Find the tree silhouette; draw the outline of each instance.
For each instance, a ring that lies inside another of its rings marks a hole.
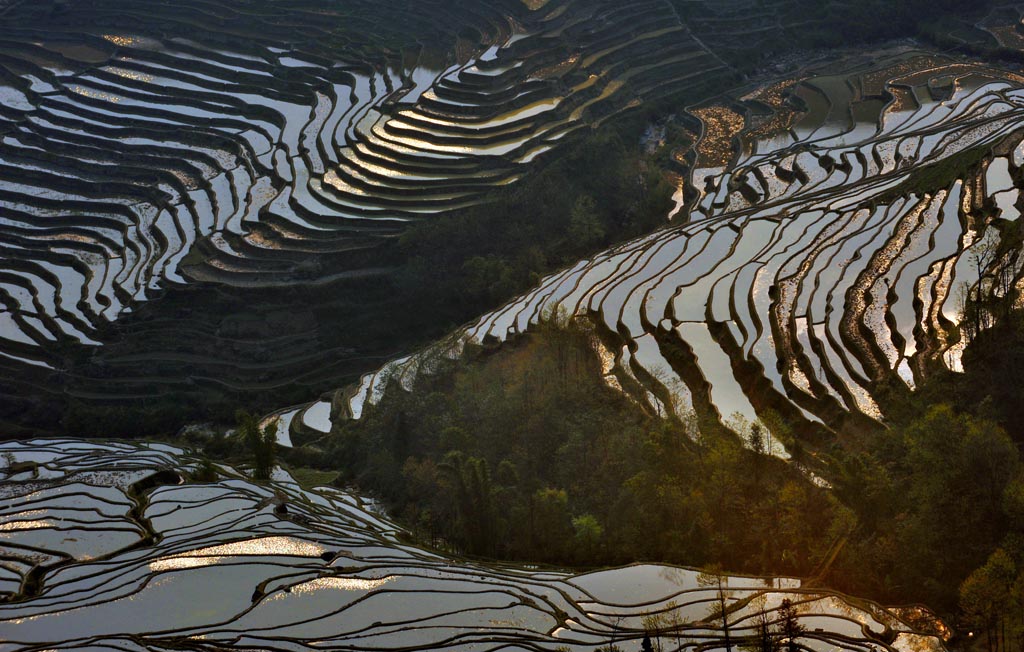
[[[795,604],[788,598],[782,601],[779,610],[780,619],[777,632],[780,637],[785,641],[785,652],[798,652],[799,646],[796,641],[805,630],[805,627],[798,622],[798,613]]]
[[[246,444],[253,457],[253,477],[258,480],[268,480],[275,464],[275,451],[278,419],[272,419],[265,427],[260,428],[258,418],[243,410],[239,410],[236,414],[239,435]]]
[[[712,605],[710,617],[716,619],[720,619],[723,633],[726,652],[732,652],[732,645],[728,617],[727,599],[731,596],[727,588],[727,582],[723,582],[723,574],[717,569],[713,569],[700,573],[697,578],[698,585],[708,587],[714,587],[716,591],[716,603]]]
[[[761,593],[751,601],[751,606],[757,610],[754,620],[756,631],[748,644],[743,647],[750,652],[777,652],[778,647],[776,643],[775,636],[771,626],[772,614],[767,608],[767,594]]]
[[[494,554],[496,528],[495,523],[494,492],[489,467],[486,460],[467,456],[458,451],[448,453],[438,468],[448,479],[454,491],[455,505],[464,541],[470,552],[477,554]]]
[[[645,632],[643,639],[641,643],[641,652],[654,652],[654,649],[649,634]]]

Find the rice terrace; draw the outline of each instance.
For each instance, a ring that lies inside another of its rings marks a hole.
[[[0,651],[280,650],[710,652],[1021,652],[1024,640],[1024,3],[953,0],[0,0]]]

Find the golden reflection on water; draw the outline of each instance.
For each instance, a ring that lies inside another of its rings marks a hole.
[[[224,558],[220,557],[170,557],[158,559],[149,564],[149,568],[151,572],[160,572],[174,570],[181,570],[208,566],[217,564]]]
[[[389,582],[392,578],[371,579],[331,576],[315,579],[292,586],[289,593],[279,592],[272,595],[270,599],[279,599],[292,594],[309,594],[324,590],[369,591],[380,587]]]
[[[702,121],[704,127],[703,136],[697,145],[697,150],[701,156],[703,166],[724,166],[729,164],[733,155],[733,137],[742,131],[745,125],[744,117],[735,111],[723,106],[710,106],[691,111],[690,113]]]
[[[325,550],[323,546],[308,542],[280,536],[252,539],[213,546],[157,559],[149,564],[150,570],[154,572],[202,567],[217,564],[225,557],[240,556],[268,556],[272,555],[313,557],[321,555]]]
[[[112,103],[119,103],[122,98],[118,96],[105,92],[95,91],[85,87],[79,86],[73,86],[68,89],[74,93],[86,97],[100,100]]]
[[[943,649],[937,637],[930,636],[911,633],[900,633],[890,646],[899,652],[937,652]]]
[[[325,548],[320,545],[287,537],[265,537],[214,546],[197,550],[187,554],[203,556],[210,555],[230,556],[235,555],[281,555],[304,556],[318,556],[324,552]]]
[[[123,68],[117,67],[109,67],[105,70],[122,77],[136,81],[147,83],[152,83],[155,79],[152,75],[146,74]]]
[[[30,520],[26,521],[15,521],[0,523],[0,532],[16,531],[55,527],[53,522],[42,520]]]
[[[137,39],[130,37],[119,35],[103,35],[102,38],[116,45],[124,47],[125,46],[129,46],[137,42]]]

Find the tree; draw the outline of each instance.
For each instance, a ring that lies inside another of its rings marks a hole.
[[[568,234],[575,245],[580,248],[588,248],[601,242],[605,236],[605,228],[597,215],[597,205],[593,198],[588,195],[581,195],[576,201],[570,214]]]
[[[663,652],[663,646],[661,640],[660,635],[666,625],[666,620],[663,614],[657,613],[647,613],[645,612],[641,619],[645,634],[645,642],[649,645],[653,652]],[[642,649],[646,649],[642,645]],[[650,637],[653,633],[653,638]]]
[[[1015,529],[1024,530],[1024,475],[1018,474],[1015,478],[1008,483],[1004,489],[1003,496],[1003,509],[1011,524]]]
[[[217,469],[209,458],[204,455],[200,460],[195,472],[193,474],[193,479],[199,482],[213,482],[217,480],[218,476]]]
[[[764,455],[768,453],[768,443],[762,426],[759,422],[755,422],[750,425],[747,439],[750,449],[759,455]]]
[[[575,542],[579,549],[584,560],[593,558],[595,552],[598,546],[603,533],[603,528],[598,520],[594,515],[588,513],[572,518],[572,524],[575,534]]]
[[[969,259],[974,265],[978,280],[973,288],[968,286],[965,290],[963,317],[965,323],[971,326],[968,330],[968,339],[976,337],[981,331],[991,326],[993,317],[989,299],[985,291],[991,289],[986,281],[986,273],[993,265],[998,255],[999,245],[999,237],[990,237],[991,231],[986,230],[984,235],[976,235],[976,239],[969,249]]]
[[[243,410],[239,410],[236,414],[239,435],[246,444],[253,457],[253,475],[256,480],[268,480],[275,464],[276,440],[278,422],[276,418],[269,421],[267,425],[261,429],[257,417]]]
[[[674,601],[669,601],[666,606],[667,610],[664,620],[669,629],[673,633],[676,644],[676,648],[679,652],[683,649],[682,644],[682,634],[686,624],[681,614],[681,610],[678,604]]]
[[[720,619],[726,652],[732,652],[732,647],[728,617],[727,599],[732,595],[727,589],[727,582],[723,582],[724,577],[720,570],[713,568],[698,575],[697,580],[699,586],[714,587],[716,591],[716,603],[712,605],[710,617],[714,619]]]
[[[568,507],[568,496],[565,490],[552,488],[537,490],[532,497],[531,538],[536,554],[554,559],[560,558],[567,541],[571,539],[573,532],[573,526]]]
[[[777,647],[771,625],[771,614],[767,608],[767,594],[761,593],[751,600],[751,606],[758,611],[754,617],[755,627],[755,633],[749,644],[744,647],[751,652],[777,652]]]
[[[985,565],[973,571],[961,585],[959,589],[960,607],[971,626],[985,630],[988,652],[999,652],[1005,644],[1005,640],[1000,645],[1000,633],[1005,627],[1005,621],[1008,617],[1015,580],[1016,568],[1010,556],[1001,547],[991,554]]]
[[[649,635],[646,631],[641,643],[641,652],[655,652]]]
[[[777,634],[785,643],[785,648],[786,652],[799,652],[799,646],[796,641],[805,632],[805,627],[798,622],[798,612],[796,606],[790,599],[787,598],[782,600],[779,610],[780,619],[777,626]]]
[[[493,554],[496,546],[496,512],[494,508],[494,494],[489,467],[486,460],[473,457],[467,457],[459,451],[453,451],[447,454],[438,468],[447,479],[454,494],[455,509],[461,538],[469,551],[475,554]]]

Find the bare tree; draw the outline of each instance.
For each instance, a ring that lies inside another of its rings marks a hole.
[[[712,606],[708,619],[720,620],[723,634],[726,652],[732,652],[732,646],[728,616],[728,609],[727,600],[732,596],[727,586],[727,580],[719,569],[712,568],[700,573],[697,578],[698,585],[716,589],[716,601]]]
[[[751,642],[747,647],[751,652],[778,652],[774,633],[772,629],[772,620],[771,613],[767,608],[767,595],[762,593],[750,600],[750,607],[757,610],[754,616],[755,633]]]
[[[681,607],[674,601],[669,601],[666,606],[668,610],[665,616],[665,620],[669,630],[674,636],[676,647],[676,652],[682,651],[682,635],[685,628],[688,623],[684,620],[681,614]]]
[[[646,611],[641,619],[645,634],[644,641],[652,646],[651,648],[652,652],[664,652],[660,634],[665,627],[665,619],[663,614],[653,614]]]

